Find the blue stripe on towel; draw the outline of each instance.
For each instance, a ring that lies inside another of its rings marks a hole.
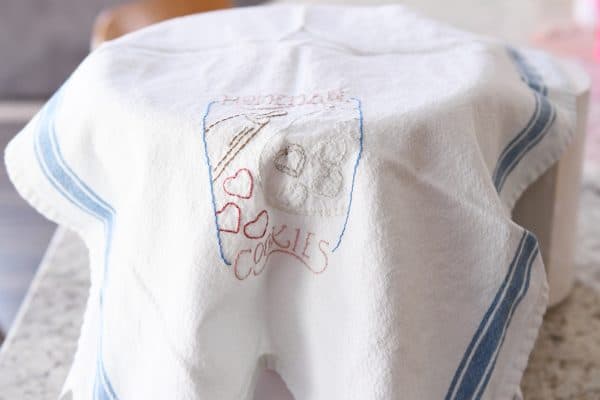
[[[543,81],[542,76],[528,63],[523,55],[519,51],[514,48],[509,47],[507,50],[509,55],[515,63],[523,81],[532,89],[537,92],[545,96],[546,96],[548,91],[547,87]]]
[[[59,193],[78,208],[97,219],[104,225],[105,239],[103,278],[101,286],[99,303],[100,307],[100,314],[97,356],[97,369],[95,378],[93,398],[97,400],[118,400],[104,366],[102,347],[103,321],[103,301],[108,271],[108,264],[112,240],[112,235],[115,217],[115,209],[98,195],[74,173],[65,161],[60,150],[55,130],[54,119],[62,91],[51,98],[40,114],[37,129],[37,133],[34,143],[36,156],[41,169],[49,181]]]
[[[546,134],[556,118],[555,108],[551,104],[546,98],[535,92],[535,108],[534,113],[527,125],[509,144],[502,153],[495,169],[493,176],[494,185],[499,193],[500,192],[508,176],[520,161]]]
[[[516,253],[510,265],[507,273],[490,306],[484,316],[466,350],[449,387],[445,400],[455,400],[478,399],[483,395],[494,369],[496,361],[515,311],[519,304],[526,294],[529,287],[530,276],[533,263],[538,254],[537,241],[533,234],[526,231],[522,236]]]
[[[528,64],[523,56],[515,49],[509,47],[508,52],[515,63],[523,81],[531,88],[534,95],[535,106],[533,114],[526,125],[509,143],[502,152],[497,163],[492,176],[494,185],[497,191],[500,192],[507,178],[513,170],[528,152],[543,139],[553,124],[556,118],[556,111],[554,107],[547,98],[548,90],[541,76],[533,67]]]

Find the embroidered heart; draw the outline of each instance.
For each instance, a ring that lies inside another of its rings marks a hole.
[[[274,162],[275,168],[281,172],[296,178],[300,176],[303,170],[306,160],[306,154],[304,150],[300,145],[294,144],[290,144],[279,151],[275,157]]]
[[[262,210],[256,217],[255,219],[245,224],[243,230],[245,236],[251,239],[260,239],[265,235],[268,225],[269,218],[266,210]]]
[[[236,204],[232,202],[228,202],[218,211],[216,213],[217,217],[218,217],[219,231],[233,233],[238,233],[240,229],[241,211],[240,207]]]
[[[223,182],[223,189],[227,194],[243,199],[248,199],[252,196],[254,185],[253,177],[251,172],[246,168],[241,168],[232,176],[226,178]]]

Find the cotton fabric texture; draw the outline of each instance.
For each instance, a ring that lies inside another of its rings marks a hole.
[[[297,400],[366,399],[513,399],[547,303],[546,276],[535,237],[511,221],[510,211],[523,190],[558,159],[574,131],[574,103],[568,78],[550,57],[467,34],[422,18],[401,7],[266,6],[195,15],[162,23],[106,44],[94,51],[32,121],[10,143],[5,153],[10,177],[21,194],[45,216],[81,234],[90,250],[92,284],[78,350],[63,392],[75,399],[115,400],[150,399],[251,400],[258,371],[266,366],[278,371]]]

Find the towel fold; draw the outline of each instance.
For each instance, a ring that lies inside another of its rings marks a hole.
[[[6,160],[10,177],[22,195],[45,216],[78,232],[87,243],[91,259],[92,285],[78,349],[65,389],[75,399],[115,400],[150,399],[251,400],[257,371],[266,366],[278,371],[297,400],[366,399],[514,399],[547,303],[546,277],[535,236],[511,221],[510,212],[521,192],[558,159],[574,132],[575,110],[568,79],[548,55],[515,49],[426,20],[401,7],[266,6],[195,15],[165,22],[105,44],[91,54],[42,110],[7,147]]]

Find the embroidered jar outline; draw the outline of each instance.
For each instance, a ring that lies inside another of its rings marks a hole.
[[[211,102],[207,107],[203,120],[202,137],[214,215],[218,249],[223,262],[233,267],[236,278],[243,279],[261,274],[274,255],[285,258],[299,264],[312,273],[319,274],[327,268],[331,255],[340,245],[348,224],[356,175],[363,149],[363,119],[361,102],[357,99],[338,98],[328,103],[305,104],[291,108],[250,106],[224,101]]]

